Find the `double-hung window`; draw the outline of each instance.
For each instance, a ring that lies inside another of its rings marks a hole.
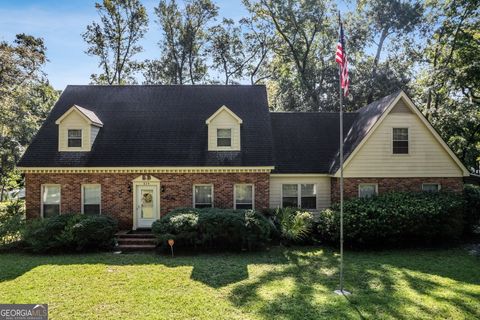
[[[213,207],[213,185],[194,185],[194,208],[209,208]]]
[[[436,183],[423,183],[422,186],[422,191],[427,192],[439,192],[440,190],[440,184]]]
[[[82,186],[82,212],[85,214],[89,214],[93,215],[101,213],[101,184],[87,184]]]
[[[359,188],[359,198],[368,198],[374,196],[378,194],[378,185],[373,183],[362,183],[364,184],[359,184],[358,190]]]
[[[409,152],[409,132],[408,128],[393,128],[393,137],[392,148],[393,154],[408,154]]]
[[[217,129],[217,146],[220,147],[231,147],[232,145],[232,129]]]
[[[42,194],[41,198],[42,206],[42,216],[45,218],[56,216],[60,214],[61,189],[60,185],[42,185]]]
[[[69,129],[68,132],[68,147],[82,147],[82,130],[80,129]]]
[[[317,192],[315,184],[282,184],[282,207],[297,207],[307,209],[315,210],[317,207]]]
[[[234,201],[235,209],[253,209],[254,207],[254,188],[253,184],[236,184],[234,188],[234,192],[235,196]]]

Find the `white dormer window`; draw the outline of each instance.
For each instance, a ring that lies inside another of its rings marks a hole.
[[[237,115],[226,106],[222,106],[211,116],[206,121],[208,128],[208,151],[237,151],[241,150],[241,124],[244,122]]]
[[[232,129],[228,128],[229,129],[222,128],[224,129],[217,129],[217,147],[231,147],[232,145]]]
[[[76,147],[81,148],[82,146],[82,130],[80,129],[69,129],[68,132],[68,147],[71,148]]]

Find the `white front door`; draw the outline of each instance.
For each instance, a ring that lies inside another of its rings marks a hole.
[[[150,185],[144,186],[141,185],[136,187],[136,210],[137,228],[151,228],[153,222],[159,218],[158,193],[158,186],[154,185]]]

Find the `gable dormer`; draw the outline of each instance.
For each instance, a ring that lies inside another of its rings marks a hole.
[[[211,116],[206,121],[208,128],[208,151],[237,151],[241,150],[241,139],[240,128],[243,120],[226,106],[222,106]]]
[[[58,151],[82,151],[86,152],[90,151],[92,146],[99,131],[103,124],[94,112],[79,106],[74,105],[55,122],[58,126]]]

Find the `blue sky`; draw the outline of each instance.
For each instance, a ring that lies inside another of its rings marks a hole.
[[[64,89],[67,84],[88,84],[90,75],[98,71],[96,58],[88,56],[84,53],[87,47],[81,36],[87,25],[98,18],[94,5],[95,0],[0,0],[0,41],[12,41],[17,33],[27,33],[44,39],[47,47],[47,54],[49,61],[44,69],[51,83],[55,89]],[[158,26],[154,21],[156,20],[153,9],[158,4],[158,0],[142,0],[148,11],[150,20],[148,32],[141,43],[145,51],[137,55],[135,59],[142,60],[148,58],[154,58],[160,53],[157,44],[161,37],[161,33]],[[237,20],[248,14],[239,0],[225,0],[221,1],[215,1],[220,8],[219,17],[225,17]]]

